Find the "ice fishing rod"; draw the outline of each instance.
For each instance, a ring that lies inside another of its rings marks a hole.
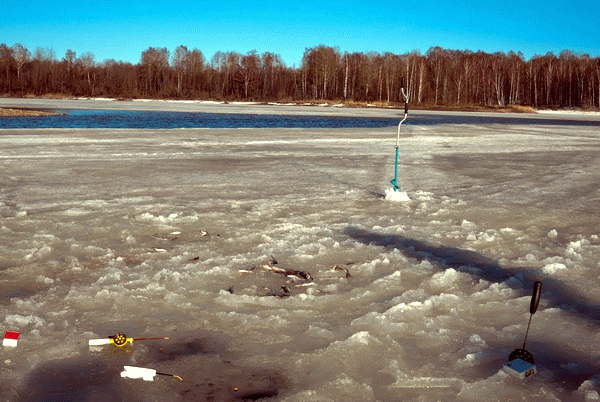
[[[131,366],[124,366],[124,370],[120,373],[121,377],[125,377],[135,379],[140,378],[146,381],[153,381],[155,376],[158,375],[173,377],[182,381],[184,380],[178,375],[159,372],[157,370],[153,369]]]
[[[128,337],[123,333],[118,333],[110,337],[98,339],[89,339],[89,346],[98,346],[108,344],[112,344],[119,347],[123,347],[129,343],[133,343],[135,341],[163,340],[168,340],[170,337],[140,337],[136,338]]]
[[[397,132],[397,139],[395,147],[395,174],[394,178],[390,182],[393,186],[394,191],[397,191],[401,188],[398,184],[398,175],[399,153],[399,149],[400,131],[402,123],[406,120],[408,116],[409,102],[408,94],[405,90],[404,85],[404,78],[402,78],[401,83],[401,91],[405,101],[404,118],[399,122]]]

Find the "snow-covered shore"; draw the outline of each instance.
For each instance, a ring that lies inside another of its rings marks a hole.
[[[560,115],[580,115],[590,117],[595,117],[600,116],[600,111],[586,110],[554,110],[540,109],[542,110],[537,110],[537,113],[545,114]]]

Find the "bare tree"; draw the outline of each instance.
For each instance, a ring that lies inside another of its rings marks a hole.
[[[253,93],[256,88],[255,87],[258,81],[260,72],[260,59],[256,51],[251,51],[246,55],[241,57],[241,62],[237,69],[236,74],[239,81],[243,83],[244,94],[244,98],[248,100],[249,94]]]
[[[495,53],[491,58],[491,63],[490,61],[492,75],[492,79],[493,91],[495,94],[496,101],[498,105],[502,107],[505,106],[505,95],[504,91],[505,87],[505,73],[506,75],[505,61],[506,59],[502,53]]]
[[[598,106],[600,109],[600,57],[599,57],[595,59],[594,64],[594,69],[596,77],[596,81],[597,91]]]
[[[335,49],[330,47],[320,46],[318,50],[317,59],[317,67],[322,85],[323,93],[323,98],[326,99],[330,96],[330,92],[328,92],[329,86],[335,77],[340,58],[339,52]]]
[[[578,60],[575,67],[577,82],[577,87],[579,96],[578,103],[579,107],[588,107],[592,105],[588,96],[588,91],[587,82],[592,75],[591,73],[588,73],[589,59],[590,61],[589,55],[581,55]]]
[[[36,48],[32,62],[33,66],[33,89],[35,94],[50,93],[54,93],[57,89],[54,80],[54,75],[56,68],[56,56],[53,49],[38,48]]]
[[[13,54],[13,50],[3,43],[0,46],[0,64],[3,68],[5,72],[5,92],[11,92],[11,81],[10,72],[14,62]]]
[[[518,104],[520,101],[521,84],[522,80],[524,66],[524,62],[522,53],[518,53],[510,52],[508,62],[509,88],[509,104],[514,105]]]
[[[466,72],[463,67],[464,63],[464,54],[458,51],[450,52],[450,57],[448,69],[455,88],[456,103],[458,106],[461,102],[461,96],[463,92],[463,87],[466,80]]]
[[[377,94],[376,96],[379,102],[382,102],[383,91],[384,77],[384,68],[385,66],[384,59],[379,53],[375,53],[373,59],[373,65],[377,79],[377,84],[376,86],[377,90]]]
[[[64,60],[67,66],[68,71],[72,70],[75,63],[76,57],[76,53],[70,49],[67,49],[66,53],[65,54]]]
[[[427,56],[428,60],[432,78],[432,83],[434,90],[435,94],[434,103],[438,105],[440,98],[440,86],[442,85],[443,79],[446,73],[446,55],[444,50],[438,46],[428,49]]]
[[[555,79],[555,75],[556,57],[550,51],[544,58],[545,65],[544,66],[544,76],[545,102],[546,107],[551,104],[551,93]]]
[[[182,90],[182,84],[184,72],[186,69],[186,61],[189,55],[189,52],[186,46],[181,45],[175,49],[172,59],[172,65],[175,69],[177,76],[177,94],[180,95]]]
[[[373,100],[377,98],[377,94],[374,95],[370,93],[373,87],[377,87],[378,71],[376,59],[379,55],[375,52],[369,52],[361,59],[361,63],[359,68],[359,72],[364,88],[365,94],[364,98],[366,101]]]
[[[398,98],[393,94],[396,83],[401,75],[402,65],[402,61],[400,57],[388,52],[383,57],[384,72],[385,78],[386,88],[387,102],[391,102],[392,100]]]
[[[21,70],[25,64],[29,61],[30,55],[29,51],[23,46],[19,43],[16,43],[13,47],[14,56],[16,69],[17,69],[17,79],[20,80]]]
[[[330,87],[336,76],[340,59],[340,55],[338,50],[321,44],[319,47],[306,50],[303,58],[303,69],[306,73],[306,79],[312,83],[313,91],[313,98],[320,98],[327,99],[332,93]]]
[[[227,52],[225,62],[226,81],[229,85],[229,95],[238,98],[240,94],[238,90],[239,88],[235,86],[234,78],[234,74],[238,71],[240,65],[241,55],[236,52]]]
[[[532,100],[531,102],[532,106],[537,107],[539,106],[538,91],[538,86],[540,69],[542,61],[540,57],[536,56],[529,61],[528,78]]]
[[[419,83],[417,100],[419,104],[421,104],[423,100],[423,95],[425,83],[426,69],[427,64],[426,63],[425,59],[423,57],[419,57],[418,59]]]
[[[416,99],[416,103],[421,104],[423,99],[424,87],[425,83],[426,63],[423,56],[421,56],[419,52],[415,50],[405,56],[406,63],[407,90],[409,99],[414,100]],[[402,96],[399,92],[399,101],[401,101],[400,96]]]
[[[151,47],[143,52],[141,58],[141,64],[145,71],[146,81],[146,93],[151,96],[155,96],[162,90],[164,90],[164,71],[169,67],[168,58],[168,50],[165,48],[155,48]]]
[[[360,92],[362,91],[360,89],[363,85],[363,81],[364,73],[363,67],[365,56],[360,53],[352,53],[346,57],[348,70],[349,81],[350,89],[350,94],[347,96],[351,98],[355,101],[361,98]]]
[[[277,90],[275,82],[282,69],[283,64],[279,56],[270,52],[266,52],[262,54],[261,61],[261,74],[262,78],[261,87],[261,94],[264,99],[271,99],[276,97]]]
[[[188,53],[186,60],[185,59],[186,70],[189,74],[190,86],[195,92],[201,92],[202,90],[203,79],[202,79],[204,68],[205,60],[202,52],[197,49],[193,49],[192,51]]]
[[[95,75],[93,76],[94,82],[92,82],[92,76],[91,72],[95,65],[94,61],[94,57],[92,53],[87,52],[80,56],[79,61],[82,67],[85,76],[86,76],[88,90],[90,96],[94,96],[95,79]]]
[[[342,57],[337,49],[323,45],[306,49],[300,68],[286,68],[278,55],[268,52],[259,56],[253,51],[244,56],[234,52],[216,52],[208,65],[199,49],[190,50],[182,45],[175,49],[171,60],[166,48],[150,48],[143,52],[139,64],[132,64],[110,60],[96,65],[92,54],[86,52],[79,58],[69,49],[61,60],[57,61],[54,50],[37,48],[32,56],[20,43],[10,47],[0,43],[0,96],[14,94],[82,94],[121,97],[158,97],[165,98],[198,97],[220,99],[343,99],[359,101],[402,101],[399,83],[401,78],[406,78],[408,95],[414,103],[423,104],[531,105],[535,107],[600,107],[600,58],[564,50],[558,58],[551,53],[525,61],[521,53],[493,53],[448,50],[432,46],[425,56],[416,51],[400,55],[389,53],[344,53]]]
[[[348,89],[349,69],[349,57],[348,53],[345,53],[343,59],[344,57],[344,81],[343,98],[346,99],[348,98]]]

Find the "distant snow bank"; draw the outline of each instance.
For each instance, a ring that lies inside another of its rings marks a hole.
[[[563,114],[568,115],[581,115],[596,116],[600,116],[600,111],[590,111],[570,110],[538,110],[537,113],[546,114],[550,114],[559,115]]]

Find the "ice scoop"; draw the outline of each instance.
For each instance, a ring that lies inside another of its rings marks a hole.
[[[523,379],[538,372],[534,363],[534,359],[531,353],[525,349],[528,333],[533,316],[537,310],[540,300],[542,283],[538,281],[534,282],[533,292],[530,304],[530,316],[522,348],[515,349],[508,357],[508,361],[504,366],[505,371],[514,376]]]

